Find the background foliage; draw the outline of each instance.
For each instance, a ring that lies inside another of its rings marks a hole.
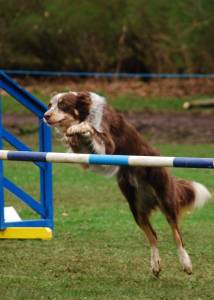
[[[37,0],[21,0],[17,1],[13,0],[8,1],[0,0],[0,68],[22,68],[59,70],[98,71],[168,72],[212,72],[214,65],[213,57],[214,49],[214,39],[210,38],[214,35],[214,1],[208,0],[184,0],[180,1],[158,0],[95,0],[91,1],[83,0],[74,1],[64,0],[47,1]]]

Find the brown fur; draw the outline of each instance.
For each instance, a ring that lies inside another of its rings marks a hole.
[[[67,94],[63,96],[58,104],[58,107],[63,111],[72,115],[77,119],[78,117],[80,121],[86,120],[85,119],[89,113],[89,109],[91,102],[91,100],[89,94],[87,93],[81,92],[83,93],[78,93],[78,95],[76,96],[71,93],[67,93]],[[77,110],[78,114],[76,112]]]
[[[190,206],[194,201],[194,191],[191,182],[176,179],[170,175],[166,168],[153,168],[131,167],[121,167],[117,177],[119,185],[124,194],[124,186],[126,186],[126,194],[127,192],[127,188],[130,187],[128,194],[132,194],[131,199],[127,199],[133,208],[135,205],[135,199],[133,190],[133,186],[130,182],[129,177],[137,176],[143,185],[148,185],[154,190],[153,201],[146,201],[146,199],[142,199],[142,205],[144,208],[142,212],[135,212],[135,214],[140,214],[144,213],[148,216],[149,213],[158,206],[167,216],[168,219],[172,219],[173,221],[177,221],[179,214],[184,206]],[[114,111],[111,107],[107,107],[104,112],[103,121],[104,134],[102,139],[106,144],[106,154],[136,155],[151,156],[158,156],[159,152],[155,150],[146,143],[133,126],[128,123],[121,114]]]
[[[157,247],[157,236],[149,221],[149,217],[152,211],[158,208],[162,211],[172,229],[173,235],[178,249],[184,249],[184,247],[178,225],[178,219],[183,209],[193,205],[195,197],[195,193],[191,182],[185,180],[181,180],[171,176],[166,168],[152,168],[121,166],[117,174],[117,181],[120,189],[127,200],[136,222],[145,233],[152,247]],[[92,141],[96,141],[97,144],[104,145],[105,150],[105,154],[134,155],[153,156],[158,156],[159,152],[152,148],[139,134],[134,127],[127,122],[122,115],[109,106],[104,106],[101,126],[102,130],[98,132],[95,128],[91,128],[90,135],[85,136],[82,132],[73,135],[69,135],[68,143],[75,152],[96,153],[96,151],[91,147]],[[74,117],[79,119],[80,123],[87,120],[90,110],[91,101],[89,93],[81,93],[76,96],[69,94],[63,97],[59,104],[61,109],[74,115],[74,109],[78,109],[79,115]],[[160,270],[158,258],[155,266],[152,267],[155,275],[159,275]],[[187,273],[191,273],[191,260],[190,267],[183,267]]]

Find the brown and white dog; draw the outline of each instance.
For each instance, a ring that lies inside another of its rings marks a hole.
[[[119,187],[127,200],[136,222],[146,235],[151,246],[151,267],[153,272],[157,277],[161,270],[159,253],[157,245],[157,236],[150,223],[149,218],[153,210],[159,208],[165,216],[171,228],[176,245],[180,262],[184,271],[189,274],[193,273],[191,260],[184,246],[178,225],[178,221],[183,211],[202,206],[210,198],[210,193],[204,186],[199,183],[178,179],[170,175],[167,169],[162,167],[156,168],[133,167],[125,166],[118,167],[112,166],[86,166],[93,171],[102,173],[107,176],[116,175]],[[108,105],[103,97],[91,92],[68,92],[55,95],[50,101],[47,111],[44,116],[44,120],[50,125],[60,129],[72,151],[78,153],[87,153],[133,155],[158,156],[159,153],[148,145],[137,132],[135,128],[126,121],[123,116]]]

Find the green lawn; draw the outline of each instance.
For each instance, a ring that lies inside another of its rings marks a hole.
[[[122,94],[119,96],[112,96],[108,95],[104,92],[100,92],[101,95],[105,95],[111,105],[116,109],[123,111],[131,111],[129,110],[136,111],[148,110],[161,111],[184,111],[183,106],[184,102],[189,101],[196,99],[207,99],[207,95],[199,95],[184,97],[142,97],[131,93],[129,94]],[[8,113],[27,113],[26,108],[18,104],[14,106],[14,100],[7,94],[2,97],[3,101],[3,110]],[[38,90],[35,90],[31,93],[47,105],[50,99],[50,95],[48,93],[47,95]],[[62,88],[61,86],[61,90],[67,90]]]
[[[203,208],[184,218],[181,227],[186,247],[192,259],[194,270],[193,276],[188,276],[182,272],[177,256],[170,229],[163,216],[159,213],[154,214],[152,222],[158,234],[163,270],[159,279],[154,278],[150,270],[150,250],[147,242],[143,234],[135,224],[127,205],[118,189],[114,178],[107,179],[79,168],[75,165],[55,164],[53,169],[54,185],[55,228],[54,239],[50,241],[32,241],[0,240],[0,247],[1,254],[0,263],[0,300],[13,299],[19,300],[26,299],[102,299],[131,299],[135,300],[158,299],[170,300],[175,299],[213,299],[214,291],[214,204],[213,200]],[[137,111],[145,109],[158,110],[182,110],[182,103],[191,98],[152,98],[138,97],[132,94],[109,98],[111,103],[116,109]],[[34,197],[39,197],[39,173],[37,168],[29,163],[5,162],[5,175],[29,192]],[[190,156],[213,157],[214,145],[157,144],[156,147],[161,150],[162,155],[177,156]],[[214,193],[213,170],[173,169],[175,175],[203,183]],[[12,198],[9,193],[5,193],[7,205],[14,205],[23,218],[36,218],[34,214],[18,201]],[[26,112],[21,105],[14,105],[9,96],[3,96],[3,107],[6,112],[15,114]],[[35,150],[36,135],[26,133],[20,138]],[[47,104],[49,96],[45,95],[38,89],[32,93]],[[53,151],[66,151],[59,143],[55,141]]]
[[[150,249],[144,236],[135,224],[126,203],[118,190],[114,179],[107,179],[92,173],[81,170],[78,166],[61,164],[55,164],[53,169],[54,177],[55,232],[53,241],[15,241],[10,240],[0,241],[1,256],[0,261],[0,282],[1,300],[12,299],[109,299],[213,299],[214,291],[214,225],[213,221],[214,211],[214,205],[212,201],[202,209],[184,218],[182,222],[182,230],[185,243],[193,262],[194,272],[191,277],[183,273],[178,261],[169,226],[159,212],[153,216],[153,223],[159,238],[163,272],[158,280],[151,275],[149,261]],[[34,196],[39,195],[36,191],[38,185],[34,182],[39,179],[34,167],[30,167],[28,163],[7,162],[5,168],[6,175],[25,188]],[[160,144],[156,145],[161,151],[163,155],[204,156],[213,156],[214,145],[194,145]],[[174,169],[173,173],[181,177],[197,180],[205,184],[213,191],[213,170]],[[18,204],[7,194],[7,202],[14,204],[23,216],[31,216],[30,212],[22,205]],[[63,147],[56,145],[54,151],[62,151]]]

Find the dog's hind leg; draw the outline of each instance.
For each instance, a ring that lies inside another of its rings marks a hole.
[[[145,235],[146,235],[151,247],[151,267],[152,271],[155,276],[158,276],[161,270],[161,266],[160,263],[161,259],[160,259],[158,247],[157,242],[157,238],[156,234],[146,216],[145,218],[144,216],[143,220],[140,220],[139,223],[140,228],[144,231]]]
[[[137,198],[136,189],[130,184],[128,180],[119,174],[118,177],[118,184],[123,194],[127,200],[129,204],[130,210],[131,210],[135,220],[138,225],[144,232],[150,244],[151,248],[151,267],[152,271],[155,276],[158,276],[161,270],[160,262],[160,258],[158,248],[157,236],[150,223],[147,214],[145,214],[141,212],[139,212]]]
[[[177,221],[169,217],[167,217],[167,219],[171,227],[173,235],[176,245],[179,258],[179,260],[183,269],[183,271],[190,275],[191,273],[192,275],[192,265],[191,260],[186,250],[185,250],[181,235],[180,231],[178,227]]]

